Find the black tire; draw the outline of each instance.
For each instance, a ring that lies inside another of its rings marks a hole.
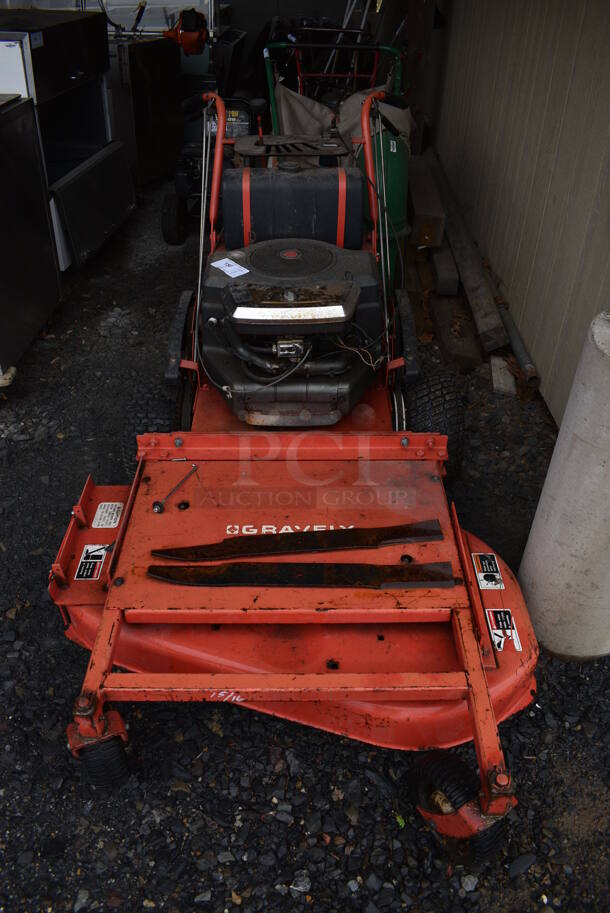
[[[431,797],[440,792],[455,810],[478,796],[480,785],[478,775],[455,755],[444,751],[436,751],[424,754],[417,759],[411,776],[410,787],[411,797],[415,804],[424,810],[439,813],[440,810]],[[506,819],[502,818],[469,839],[458,839],[439,836],[453,861],[476,868],[499,854],[506,837]]]
[[[181,372],[175,414],[175,429],[183,431],[190,431],[192,424],[192,417],[194,402],[194,391],[190,376],[185,376],[184,372]],[[184,295],[190,294],[190,303],[186,312],[183,329],[181,347],[181,357],[187,359],[193,358],[193,343],[191,335],[194,307],[194,294],[185,292]]]
[[[404,395],[406,406],[406,429],[416,432],[444,434],[448,436],[447,481],[452,482],[458,477],[463,455],[464,439],[464,405],[458,390],[455,376],[448,372],[439,372],[432,375],[423,377],[414,384],[405,386]]]
[[[122,443],[122,463],[126,477],[130,482],[133,477],[136,467],[137,450],[136,435],[150,433],[170,433],[176,430],[176,389],[167,387],[160,384],[151,389],[145,389],[139,392],[138,397],[129,403]]]
[[[162,234],[165,242],[171,245],[182,245],[186,239],[188,232],[188,208],[185,200],[174,193],[170,193],[164,197],[162,206],[161,221]]]
[[[185,377],[181,377],[180,386],[176,410],[176,419],[175,426],[177,430],[184,431],[190,431],[192,424],[194,400],[194,391],[190,379]]]
[[[190,430],[192,422],[192,413],[194,394],[190,380],[180,372],[176,384],[170,386],[166,383],[154,382],[151,387],[142,389],[136,399],[131,400],[128,405],[121,447],[121,456],[126,482],[132,480],[136,466],[136,436],[145,433],[167,433]],[[178,320],[170,329],[170,337],[174,332],[178,336],[177,344],[174,349],[176,360],[179,352],[181,357],[191,358],[191,331],[194,303],[194,294],[188,290],[181,296],[177,313]]]
[[[116,737],[99,743],[90,747],[83,749],[80,755],[87,777],[92,787],[99,790],[108,790],[118,787],[129,775],[129,770],[125,753],[123,742],[120,738]]]

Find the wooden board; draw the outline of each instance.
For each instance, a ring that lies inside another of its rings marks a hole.
[[[459,275],[452,252],[446,237],[444,237],[440,247],[431,251],[431,259],[436,278],[436,292],[440,295],[455,295],[458,293],[459,281]]]
[[[446,214],[446,233],[458,268],[461,281],[468,299],[483,349],[488,353],[508,344],[508,338],[484,270],[481,261],[481,255],[467,229],[459,208],[440,165],[433,151],[429,150],[424,154],[441,195]]]
[[[478,366],[482,361],[482,355],[473,319],[469,309],[461,297],[445,297],[433,296],[430,303],[437,339],[444,357],[447,362],[456,364],[461,370],[468,371]]]
[[[491,356],[490,362],[492,381],[494,392],[505,395],[515,396],[517,392],[515,376],[510,372],[505,359],[500,356]]]

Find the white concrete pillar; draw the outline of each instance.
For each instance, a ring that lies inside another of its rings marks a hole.
[[[538,640],[548,650],[560,656],[582,659],[599,657],[610,653],[610,311],[605,311],[593,320],[587,335],[554,451],[521,564],[519,578]]]

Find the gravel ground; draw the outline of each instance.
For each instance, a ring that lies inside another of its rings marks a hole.
[[[503,858],[476,873],[447,865],[430,831],[412,811],[405,785],[412,759],[225,705],[142,705],[129,709],[132,776],[118,794],[103,798],[92,792],[65,748],[65,727],[86,666],[86,652],[64,640],[59,616],[46,595],[46,575],[87,472],[100,482],[122,481],[121,442],[125,418],[140,388],[154,389],[164,362],[167,328],[180,290],[193,285],[197,257],[194,234],[181,250],[165,247],[158,236],[161,188],[145,195],[137,214],[86,270],[67,277],[64,302],[21,363],[17,380],[0,401],[0,692],[0,911],[232,911],[276,913],[299,910],[371,913],[404,910],[420,913],[486,911],[607,910],[608,716],[607,661],[571,665],[543,655],[538,672],[539,696],[531,709],[500,727],[509,762],[517,778],[519,797]],[[454,492],[463,524],[487,540],[517,568],[553,445],[556,430],[541,400],[525,403],[493,395],[486,365],[462,380],[468,405],[469,440],[464,470]]]

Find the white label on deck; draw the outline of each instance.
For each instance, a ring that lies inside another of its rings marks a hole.
[[[124,504],[124,502],[100,502],[98,506],[91,526],[94,528],[114,528],[118,526]]]
[[[502,652],[507,642],[512,644],[515,651],[522,652],[522,647],[511,610],[501,609],[486,609],[486,614],[492,640],[494,647],[497,652]]]
[[[100,579],[105,558],[107,553],[108,545],[104,544],[87,544],[84,547],[74,578],[76,580],[93,582]]]
[[[472,558],[480,590],[497,589],[505,589],[502,576],[499,567],[496,555],[492,553],[472,553]]]

